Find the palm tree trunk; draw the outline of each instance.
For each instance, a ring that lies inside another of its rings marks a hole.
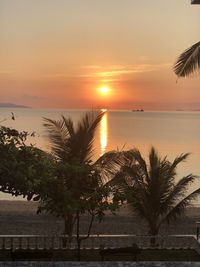
[[[76,216],[77,222],[77,260],[80,261],[81,259],[81,250],[80,252],[81,246],[80,231],[80,215],[78,211],[77,212]]]
[[[159,229],[156,228],[158,227],[151,227],[150,232],[149,230],[150,237],[151,235],[150,240],[150,246],[154,247],[158,245],[157,243],[156,245],[156,237],[158,234]]]
[[[63,219],[64,219],[64,231],[63,235],[64,233],[63,242],[63,247],[69,247],[72,241],[72,236],[73,232],[74,222],[75,222],[74,215],[70,213],[70,214],[65,215]]]

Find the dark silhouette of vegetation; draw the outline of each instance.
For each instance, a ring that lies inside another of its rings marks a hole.
[[[197,42],[181,54],[174,65],[174,70],[177,76],[180,77],[186,77],[196,72],[200,69],[200,42]]]
[[[65,118],[64,116],[58,121],[46,118],[44,125],[47,130],[51,145],[52,155],[56,158],[55,171],[55,182],[52,182],[52,191],[49,186],[45,196],[42,198],[40,210],[45,210],[53,213],[63,218],[64,222],[64,233],[70,237],[71,237],[76,217],[74,211],[69,204],[72,199],[75,200],[71,194],[70,190],[74,190],[74,195],[78,189],[78,184],[75,178],[80,169],[83,164],[87,164],[90,160],[92,152],[92,145],[95,131],[100,121],[103,114],[101,113],[95,117],[87,114],[83,120],[78,125],[76,130],[73,121],[69,118]]]
[[[52,149],[50,154],[43,151],[32,145],[27,145],[26,141],[31,134],[0,126],[0,191],[8,193],[16,196],[21,195],[31,200],[39,201],[38,213],[44,211],[62,218],[64,222],[64,245],[71,245],[73,231],[75,232],[77,245],[77,259],[80,260],[80,254],[81,242],[90,236],[93,224],[96,218],[100,223],[107,210],[114,212],[125,200],[138,215],[147,222],[150,235],[155,236],[159,233],[160,226],[165,222],[170,223],[184,213],[185,209],[200,192],[200,188],[188,193],[189,186],[199,177],[189,174],[176,182],[177,166],[188,158],[189,154],[181,154],[171,163],[166,156],[162,158],[152,146],[149,156],[148,164],[138,150],[134,149],[127,151],[113,151],[106,153],[94,162],[92,161],[93,151],[93,144],[95,132],[104,113],[100,112],[85,114],[75,127],[72,120],[63,116],[58,121],[45,118],[45,123]],[[86,236],[81,235],[82,216],[87,214],[89,220]],[[156,239],[152,239],[153,244]]]
[[[191,193],[188,193],[189,186],[199,178],[197,176],[190,174],[184,177],[177,182],[176,183],[177,170],[177,166],[188,158],[189,154],[182,154],[176,158],[172,163],[165,157],[161,158],[153,147],[152,147],[149,154],[149,162],[148,164],[137,149],[130,150],[127,154],[129,157],[129,162],[122,166],[120,172],[118,172],[113,181],[127,200],[134,212],[135,212],[143,219],[147,222],[149,230],[148,234],[154,236],[158,234],[161,225],[166,222],[169,223],[176,219],[184,213],[185,209],[190,203],[200,192],[200,188],[199,188]]]
[[[78,248],[78,259],[80,259],[80,247],[83,240],[89,237],[95,217],[101,222],[107,209],[114,211],[118,206],[118,201],[116,198],[111,202],[112,194],[111,187],[106,183],[113,175],[119,167],[120,162],[119,157],[120,153],[116,152],[108,152],[93,163],[91,159],[93,152],[93,143],[95,131],[104,113],[99,112],[95,113],[87,113],[75,128],[72,120],[64,117],[59,121],[54,121],[50,119],[45,119],[45,127],[47,128],[52,146],[52,153],[48,154],[32,145],[26,145],[27,137],[34,135],[27,132],[22,132],[2,126],[0,129],[0,191],[17,196],[21,195],[29,200],[41,201],[37,212],[45,211],[52,213],[64,219],[64,234],[68,236],[68,241],[71,241],[74,226],[76,222],[76,233]],[[88,232],[84,237],[80,235],[81,221],[82,214],[88,214],[91,219],[88,228]]]
[[[94,219],[97,217],[101,221],[104,215],[104,211],[108,209],[114,210],[117,206],[117,202],[112,203],[107,200],[111,198],[111,188],[106,185],[106,179],[109,180],[115,170],[118,163],[118,153],[114,152],[107,153],[94,162],[91,159],[93,155],[93,144],[95,132],[104,113],[100,112],[91,112],[85,114],[75,128],[73,121],[69,118],[63,117],[58,121],[45,118],[45,126],[47,130],[51,144],[52,151],[52,155],[55,159],[54,166],[54,173],[52,181],[44,189],[45,191],[41,193],[39,212],[44,210],[62,218],[64,221],[64,233],[68,238],[69,244],[72,239],[72,233],[76,222],[76,233],[78,248],[78,259],[80,259],[80,246],[83,239],[89,237]],[[84,237],[80,237],[80,230],[81,216],[87,213],[91,218],[88,228],[88,234]]]
[[[21,195],[29,200],[33,198],[37,200],[40,189],[45,181],[50,174],[52,164],[52,160],[48,154],[37,148],[32,145],[26,145],[27,138],[30,134],[24,131],[20,132],[16,130],[7,127],[1,126],[0,129],[0,191],[11,194],[15,196]]]

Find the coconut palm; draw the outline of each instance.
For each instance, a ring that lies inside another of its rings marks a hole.
[[[181,54],[174,65],[174,70],[177,76],[180,77],[185,77],[190,75],[193,73],[197,72],[200,68],[200,42],[197,42]]]
[[[64,221],[64,233],[70,237],[72,236],[73,227],[76,220],[76,209],[77,201],[83,196],[82,193],[91,194],[98,187],[100,183],[103,185],[103,183],[114,171],[117,165],[117,152],[109,152],[100,157],[96,162],[92,162],[93,150],[93,143],[96,130],[105,112],[90,112],[85,114],[81,120],[75,125],[71,118],[67,118],[62,116],[60,120],[55,120],[44,118],[44,125],[47,131],[51,146],[52,153],[56,160],[55,167],[55,177],[48,185],[46,190],[41,198],[39,211],[44,210],[55,214],[62,217]],[[92,175],[98,178],[97,184],[94,181],[90,184],[97,187],[91,189],[89,184],[91,181],[90,174],[96,172],[101,173],[101,175]]]
[[[127,201],[135,212],[143,219],[147,222],[149,230],[148,234],[155,236],[158,234],[160,227],[165,222],[170,223],[184,213],[185,209],[190,203],[200,192],[200,188],[190,193],[188,193],[189,186],[198,178],[197,176],[190,174],[182,178],[177,182],[177,166],[188,158],[189,154],[182,154],[175,158],[174,162],[170,162],[167,157],[161,158],[153,147],[152,147],[149,154],[147,163],[139,151],[140,150],[134,149],[129,151],[129,163],[122,167],[120,171],[115,178],[115,182],[124,194],[125,194]]]
[[[69,165],[67,166],[82,164],[86,163],[90,160],[92,152],[92,145],[94,137],[95,131],[103,115],[103,113],[94,114],[90,113],[85,115],[82,120],[78,124],[76,129],[71,118],[67,118],[62,116],[60,120],[53,120],[48,118],[44,118],[44,127],[46,128],[48,135],[50,141],[52,154],[53,154],[57,161],[57,172],[60,173],[55,175],[59,177],[55,181],[56,185],[52,181],[52,188],[48,188],[49,191],[48,194],[52,193],[54,199],[43,198],[43,208],[48,209],[55,213],[59,216],[62,216],[64,220],[64,234],[72,235],[72,231],[74,223],[74,219],[73,212],[66,211],[63,207],[62,203],[59,204],[60,201],[64,203],[63,199],[65,196],[65,184],[68,188],[72,187],[73,178],[66,177],[65,172],[69,172],[69,168],[64,170],[65,163]],[[60,197],[59,199],[57,195]]]

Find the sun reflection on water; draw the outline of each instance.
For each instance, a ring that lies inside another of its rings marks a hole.
[[[103,155],[106,151],[108,140],[108,117],[107,110],[103,109],[105,110],[101,110],[105,112],[105,113],[102,118],[101,120],[100,127],[100,141],[101,151],[101,155]]]

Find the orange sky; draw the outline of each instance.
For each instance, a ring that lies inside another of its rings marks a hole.
[[[155,109],[200,109],[200,100],[199,76],[186,79],[180,79],[176,84],[176,78],[172,70],[172,66],[178,54],[191,45],[199,40],[200,6],[190,5],[190,0],[153,0],[149,1],[143,0],[103,0],[99,1],[87,0],[29,0],[0,0],[0,31],[1,35],[0,52],[0,102],[8,102],[36,107],[53,108],[97,108],[128,109],[136,108]],[[108,86],[111,93],[103,97],[97,89],[101,86]]]

